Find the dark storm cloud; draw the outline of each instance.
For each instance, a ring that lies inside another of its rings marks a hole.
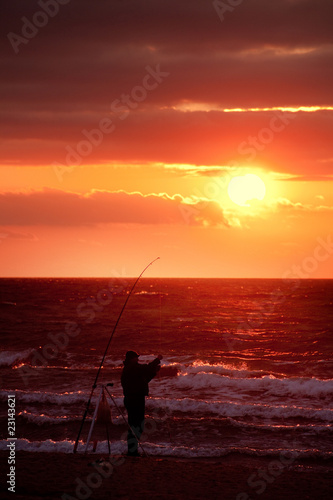
[[[331,0],[280,0],[276,1],[258,0],[246,0],[224,14],[222,23],[217,12],[223,9],[218,7],[221,2],[201,0],[147,0],[115,1],[101,0],[94,2],[87,0],[61,0],[66,5],[59,5],[59,11],[38,34],[41,38],[39,53],[49,54],[50,50],[56,54],[76,52],[79,48],[82,55],[93,55],[97,46],[138,45],[152,45],[165,52],[210,51],[223,48],[233,49],[269,46],[294,47],[319,45],[331,43],[331,23],[333,8]],[[18,0],[12,0],[3,7],[2,32],[20,32],[23,16],[31,20],[34,14],[42,9],[37,1],[22,2]]]
[[[148,65],[155,69],[158,65],[172,76],[162,87],[148,94],[147,104],[171,105],[184,100],[218,103],[223,107],[287,106],[304,105],[304,106],[333,104],[331,88],[333,84],[333,49],[325,49],[306,54],[277,54],[271,50],[258,53],[242,54],[216,54],[208,53],[203,57],[198,54],[194,54],[188,57],[173,56],[168,58],[151,52],[147,49],[142,51],[134,47],[130,52],[122,54],[124,61],[119,60],[117,54],[111,51],[106,60],[98,61],[78,58],[69,64],[64,60],[31,61],[27,68],[25,57],[22,64],[18,58],[7,58],[3,65],[4,72],[0,89],[4,108],[13,111],[13,104],[19,111],[50,110],[60,113],[84,111],[89,116],[89,111],[106,112],[113,100],[131,92],[133,88],[141,83]]]
[[[130,90],[142,78],[146,64],[159,64],[173,75],[166,89],[151,96],[152,102],[175,102],[185,99],[221,102],[224,106],[272,105],[278,101],[281,106],[303,100],[304,106],[316,101],[326,104],[332,100],[330,89],[333,78],[332,51],[326,47],[332,43],[331,20],[333,16],[333,3],[328,0],[295,1],[285,0],[270,2],[263,0],[244,1],[225,16],[225,20],[222,24],[211,1],[100,1],[94,4],[89,0],[71,0],[65,5],[59,5],[59,12],[26,43],[19,44],[17,57],[9,40],[2,45],[3,83],[1,93],[8,102],[36,108],[56,104],[59,109],[73,109],[78,104],[88,107],[105,106],[108,100]],[[40,5],[34,1],[23,3],[15,0],[6,4],[1,29],[4,42],[10,32],[21,35],[24,17],[31,22],[35,13],[41,11]],[[280,50],[315,49],[315,53],[287,55]],[[309,84],[304,91],[304,76]],[[272,84],[276,90],[272,96]]]
[[[95,127],[102,117],[110,116],[110,104],[142,83],[148,65],[152,68],[159,67],[170,75],[162,84],[148,94],[135,113],[118,128],[112,139],[112,147],[106,140],[99,149],[106,159],[109,152],[114,160],[128,158],[129,150],[143,160],[196,161],[202,163],[225,161],[225,156],[214,153],[218,147],[230,150],[229,156],[233,157],[239,144],[247,138],[249,118],[253,121],[252,129],[257,130],[256,118],[243,116],[238,118],[210,113],[186,115],[162,110],[185,100],[214,103],[224,107],[250,107],[332,105],[333,67],[332,28],[333,2],[329,0],[246,0],[224,13],[222,23],[215,2],[203,0],[152,0],[138,1],[44,0],[24,2],[13,0],[3,4],[0,24],[2,40],[1,50],[2,72],[0,87],[0,125],[3,138],[11,141],[3,148],[3,161],[25,163],[49,164],[60,159],[65,144],[75,145],[81,138],[81,130]],[[314,141],[322,131],[315,126],[318,120],[311,116]],[[324,140],[322,149],[325,158],[332,157]],[[41,27],[26,27],[31,21]],[[14,37],[18,35],[25,38],[25,43]],[[98,162],[98,155],[89,159]],[[298,148],[300,136],[295,139]],[[174,153],[178,146],[178,158]]]

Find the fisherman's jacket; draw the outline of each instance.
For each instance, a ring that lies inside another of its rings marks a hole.
[[[148,384],[156,375],[160,368],[160,360],[157,358],[148,364],[144,364],[134,363],[124,361],[124,366],[121,377],[121,382],[123,389],[124,397],[149,396],[149,391]]]

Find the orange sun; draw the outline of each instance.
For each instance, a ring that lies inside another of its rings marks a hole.
[[[263,200],[265,196],[266,192],[266,188],[264,183],[262,179],[258,176],[254,174],[247,174],[243,176],[236,176],[231,179],[228,186],[228,194],[231,200],[236,204],[240,206],[250,206],[249,203],[250,201],[255,199],[259,200]]]

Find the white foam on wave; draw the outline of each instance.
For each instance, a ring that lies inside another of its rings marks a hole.
[[[10,366],[20,361],[23,361],[29,358],[34,351],[34,349],[27,349],[23,351],[2,351],[0,354],[0,367],[3,366]]]
[[[18,400],[25,403],[47,403],[61,405],[69,405],[83,402],[87,402],[88,398],[88,393],[83,391],[79,391],[60,393],[51,392],[33,391],[16,390],[14,391],[6,390],[1,392],[0,397],[1,401],[7,399],[8,395],[14,393],[17,399]]]
[[[314,435],[331,434],[333,431],[332,425],[319,425],[311,424],[297,425],[293,424],[275,425],[271,423],[265,425],[262,420],[254,422],[239,421],[231,417],[211,416],[207,415],[206,418],[216,419],[216,425],[221,425],[221,418],[224,418],[223,422],[229,426],[234,427],[255,430],[253,429],[275,432],[293,430],[309,433]],[[82,421],[82,414],[67,414],[62,407],[62,415],[56,414],[52,410],[51,414],[39,413],[34,413],[30,411],[24,410],[18,413],[17,416],[28,422],[39,426],[48,425],[54,425],[65,424],[69,422],[78,421]],[[156,408],[161,406],[150,403],[146,409],[150,412],[145,416],[149,419],[153,418],[155,421],[160,420],[164,420],[168,418],[173,418],[170,411],[163,405],[163,412],[156,416]],[[113,425],[119,426],[124,425],[123,418],[115,408],[111,406],[111,417]],[[86,421],[92,421],[92,416],[87,416]]]
[[[68,453],[73,452],[74,441],[62,440],[64,441],[54,441],[50,439],[43,441],[30,441],[27,439],[22,438],[15,441],[15,447],[16,451],[42,452],[57,452]],[[2,440],[0,443],[0,450],[8,450],[8,440]]]
[[[330,425],[317,425],[311,424],[299,425],[280,425],[247,422],[236,420],[230,417],[228,417],[223,420],[228,426],[244,429],[275,432],[294,431],[316,435],[330,435],[333,431],[333,427]],[[39,426],[48,425],[57,425],[65,424],[76,421],[80,422],[82,419],[82,415],[49,415],[30,412],[23,410],[17,414],[17,416],[32,424],[35,424]],[[112,425],[121,426],[124,424],[123,417],[114,410],[111,413]],[[170,417],[170,415],[165,414],[159,416],[160,421]],[[222,424],[221,417],[215,417],[217,426]],[[85,420],[91,422],[92,418],[90,415]],[[152,418],[152,415],[147,414],[147,421]],[[156,422],[155,416],[153,415],[154,421]]]
[[[315,435],[329,435],[333,433],[333,429],[332,425],[328,424],[324,425],[308,424],[280,423],[277,424],[273,423],[263,423],[262,420],[254,422],[248,422],[244,421],[236,420],[228,416],[224,421],[227,425],[241,429],[245,429],[261,431],[267,431],[275,433],[282,432],[292,432],[305,433]],[[217,422],[218,420],[221,426],[221,419],[216,418]]]
[[[20,417],[30,423],[36,424],[40,426],[45,425],[54,425],[65,424],[69,422],[77,421],[81,422],[82,418],[82,414],[76,415],[58,415],[54,416],[45,414],[45,413],[41,414],[37,413],[29,412],[27,410],[23,410],[17,414],[17,417]],[[123,423],[122,417],[118,415],[111,414],[112,422],[113,425],[122,425]],[[85,418],[87,422],[92,420],[92,415]]]
[[[42,414],[36,414],[23,410],[16,415],[22,418],[30,423],[34,423],[38,425],[50,424],[54,425],[68,423],[66,422],[80,420],[83,418],[82,417],[76,416],[63,416],[65,415],[57,416],[53,416]]]
[[[180,413],[184,415],[194,415],[197,417],[217,416],[222,417],[241,418],[248,417],[266,419],[276,419],[297,418],[310,419],[331,422],[333,421],[333,410],[327,409],[315,409],[293,405],[289,406],[283,405],[276,405],[264,403],[237,403],[217,400],[211,401],[200,400],[188,398],[174,399],[160,398],[162,399],[155,398],[150,403],[148,399],[147,408],[158,408],[165,413],[170,415]]]
[[[299,418],[333,422],[333,410],[326,406],[317,408],[313,405],[303,404],[288,403],[284,400],[279,404],[270,401],[266,398],[256,398],[253,402],[228,400],[226,392],[222,389],[221,396],[216,391],[214,399],[201,399],[193,397],[169,398],[165,393],[165,397],[151,397],[146,401],[147,409],[151,412],[159,410],[166,414],[172,415],[180,413],[185,417],[192,415],[199,417],[217,416],[221,417],[242,418],[247,417],[271,419]],[[84,391],[67,392],[63,393],[16,390],[15,394],[18,401],[28,404],[62,406],[62,414],[66,413],[64,407],[74,406],[80,411],[88,401],[89,393]],[[117,406],[123,408],[123,397],[119,395],[113,398]],[[0,400],[5,401],[13,391],[1,391]],[[95,397],[91,403],[95,405]],[[174,377],[180,379],[182,377]]]
[[[261,370],[249,370],[247,364],[243,361],[238,367],[232,363],[220,363],[208,364],[201,361],[196,361],[186,368],[185,366],[185,372],[192,374],[204,373],[211,374],[225,375],[236,378],[262,377],[266,373]]]
[[[314,398],[328,397],[332,398],[333,388],[333,380],[324,380],[313,378],[277,378],[272,375],[266,375],[259,377],[244,377],[244,372],[239,372],[230,376],[225,371],[224,367],[206,365],[200,366],[201,365],[188,367],[178,375],[176,382],[177,386],[185,390],[200,390],[209,388],[219,390],[222,394],[226,389],[236,394],[243,393],[248,394],[252,392],[265,392],[266,395],[279,396],[298,396]]]

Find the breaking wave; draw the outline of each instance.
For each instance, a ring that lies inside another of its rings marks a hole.
[[[27,349],[23,351],[2,351],[0,354],[0,367],[9,366],[7,367],[12,366],[20,363],[21,362],[25,361],[30,358],[31,355],[34,351],[34,349]]]

